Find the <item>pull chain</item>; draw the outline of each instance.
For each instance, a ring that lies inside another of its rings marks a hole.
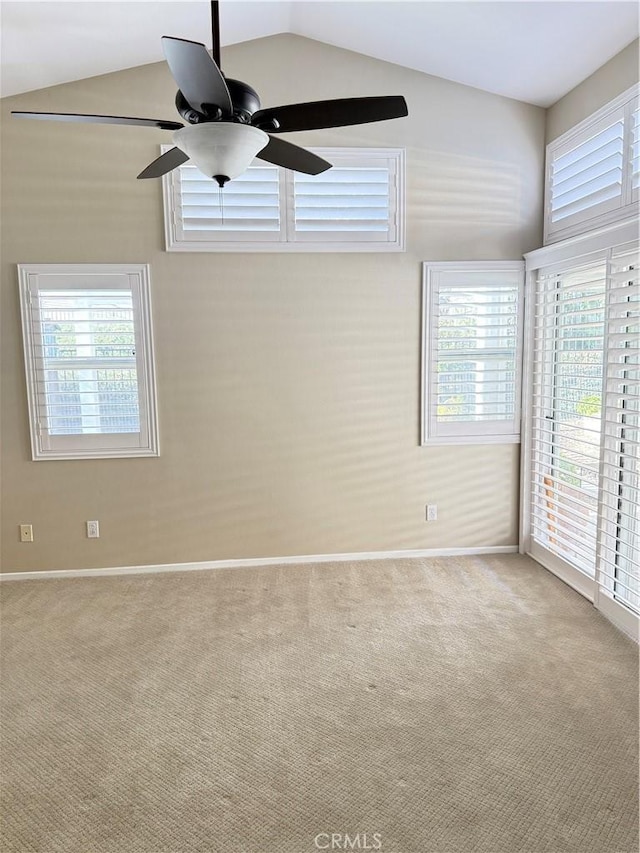
[[[221,225],[224,226],[224,216],[223,193],[223,188],[219,186],[219,204],[221,216]]]

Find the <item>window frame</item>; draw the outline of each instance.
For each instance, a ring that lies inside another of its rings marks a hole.
[[[421,405],[420,442],[422,446],[446,445],[509,444],[520,442],[521,403],[522,398],[521,381],[523,349],[524,287],[524,261],[487,261],[445,262],[429,261],[423,263],[421,338]],[[434,330],[433,298],[438,286],[438,277],[443,273],[471,273],[489,275],[493,272],[513,272],[518,294],[515,363],[515,398],[513,419],[502,422],[454,422],[448,434],[438,431],[435,415],[436,384],[434,380],[434,346],[437,340]]]
[[[159,456],[157,401],[154,350],[151,316],[150,279],[149,266],[145,264],[17,264],[28,412],[33,461],[140,457]],[[37,321],[37,307],[33,307],[39,293],[62,288],[58,281],[47,286],[46,276],[65,276],[71,280],[62,287],[69,290],[106,289],[104,277],[113,276],[115,281],[107,288],[131,292],[133,303],[137,382],[140,424],[140,433],[103,433],[50,435],[43,426],[47,403],[41,401],[41,383],[36,366],[42,347],[36,342],[34,332]],[[127,278],[126,288],[116,281],[122,282],[123,276]]]
[[[520,517],[519,552],[529,555],[590,601],[614,624],[637,641],[640,622],[638,615],[616,599],[601,581],[601,570],[597,567],[595,577],[591,577],[562,558],[538,544],[532,533],[534,478],[533,440],[535,343],[535,296],[540,272],[587,262],[589,258],[604,255],[611,250],[615,251],[627,244],[633,244],[639,239],[636,219],[628,219],[556,244],[543,247],[525,255],[528,292],[533,297],[526,300],[525,329],[526,327],[523,380],[523,430],[520,469]],[[596,559],[599,559],[601,545],[599,540],[596,546]],[[606,418],[606,406],[602,405],[602,416]],[[599,520],[603,511],[599,505]],[[601,456],[601,466],[605,462]],[[600,500],[605,500],[601,493]],[[605,353],[608,346],[605,342]]]
[[[254,233],[238,231],[225,238],[224,231],[219,238],[195,240],[186,240],[180,235],[178,207],[180,192],[180,167],[162,177],[165,247],[167,252],[397,252],[406,252],[405,201],[406,165],[405,149],[399,148],[361,148],[313,147],[308,150],[330,161],[337,167],[375,167],[386,161],[389,168],[390,182],[389,216],[395,227],[392,239],[350,239],[344,234],[326,240],[317,232],[310,232],[306,237],[295,231],[295,193],[294,188],[295,172],[278,166],[279,184],[280,230],[259,238]],[[271,165],[256,158],[255,165],[266,168]],[[174,146],[162,145],[161,152],[169,150]]]
[[[634,112],[639,108],[640,84],[635,84],[598,110],[554,140],[546,146],[544,199],[544,245],[550,245],[637,215],[638,189],[632,190],[631,152],[632,148],[632,123]],[[616,120],[623,122],[622,182],[619,198],[602,203],[589,210],[567,216],[568,222],[553,224],[551,219],[552,189],[552,172],[555,161],[588,140]]]

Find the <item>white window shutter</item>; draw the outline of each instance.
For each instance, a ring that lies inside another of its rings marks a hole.
[[[404,152],[398,149],[324,149],[312,149],[334,165],[331,169],[317,176],[309,176],[255,161],[242,176],[228,183],[222,191],[191,164],[181,166],[163,178],[166,241],[167,249],[176,251],[404,251]]]
[[[423,343],[424,402],[423,411],[423,443],[471,443],[519,441],[520,370],[522,317],[523,266],[521,262],[471,262],[467,264],[447,263],[425,265]]]
[[[608,354],[604,392],[602,468],[602,502],[599,530],[598,580],[605,593],[640,614],[640,279],[639,272],[640,260],[636,246],[615,251],[610,261],[608,271],[607,343]]]
[[[592,136],[574,146],[572,142],[559,148],[552,159],[549,178],[550,190],[550,223],[554,230],[587,220],[620,206],[622,197],[624,114],[620,109],[617,115],[607,117],[600,129],[592,128]]]
[[[377,167],[353,167],[337,166],[317,176],[294,174],[294,238],[298,241],[357,240],[361,241],[392,242],[396,239],[394,215],[395,170],[386,163]]]
[[[228,182],[221,191],[215,182],[204,175],[192,164],[184,164],[165,177],[166,190],[169,194],[169,207],[173,214],[167,223],[169,244],[175,246],[192,246],[196,251],[199,245],[236,243],[249,239],[254,242],[278,242],[283,238],[280,210],[281,178],[278,167],[267,165],[252,165],[240,177]]]
[[[542,272],[538,279],[535,311],[532,446],[532,477],[533,481],[532,534],[535,541],[572,564],[579,565],[592,574],[595,566],[596,552],[601,404],[604,353],[606,268],[604,257],[564,270]]]
[[[28,397],[34,459],[91,458],[106,456],[157,455],[157,429],[148,283],[148,270],[145,266],[99,265],[19,265]]]
[[[634,86],[547,146],[547,159],[545,189],[545,243],[555,242],[633,216],[638,210],[632,207],[638,200],[638,168],[640,163],[638,137],[638,86]]]
[[[528,529],[529,553],[595,602],[598,608],[628,633],[637,633],[640,610],[640,375],[640,287],[638,243],[626,241],[601,249],[573,257],[552,262],[537,268],[532,357],[532,426],[527,449],[531,473]]]

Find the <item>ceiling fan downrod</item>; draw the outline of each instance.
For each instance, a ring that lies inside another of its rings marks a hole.
[[[218,0],[212,0],[211,5],[212,49],[212,58],[219,68],[221,68],[221,55],[219,17],[219,4]]]

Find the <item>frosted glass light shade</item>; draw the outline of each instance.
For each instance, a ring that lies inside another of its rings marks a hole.
[[[186,126],[173,133],[173,143],[185,153],[201,172],[209,177],[216,178],[220,184],[237,177],[243,173],[257,154],[268,144],[269,137],[264,131],[246,124],[226,122],[209,122]]]

